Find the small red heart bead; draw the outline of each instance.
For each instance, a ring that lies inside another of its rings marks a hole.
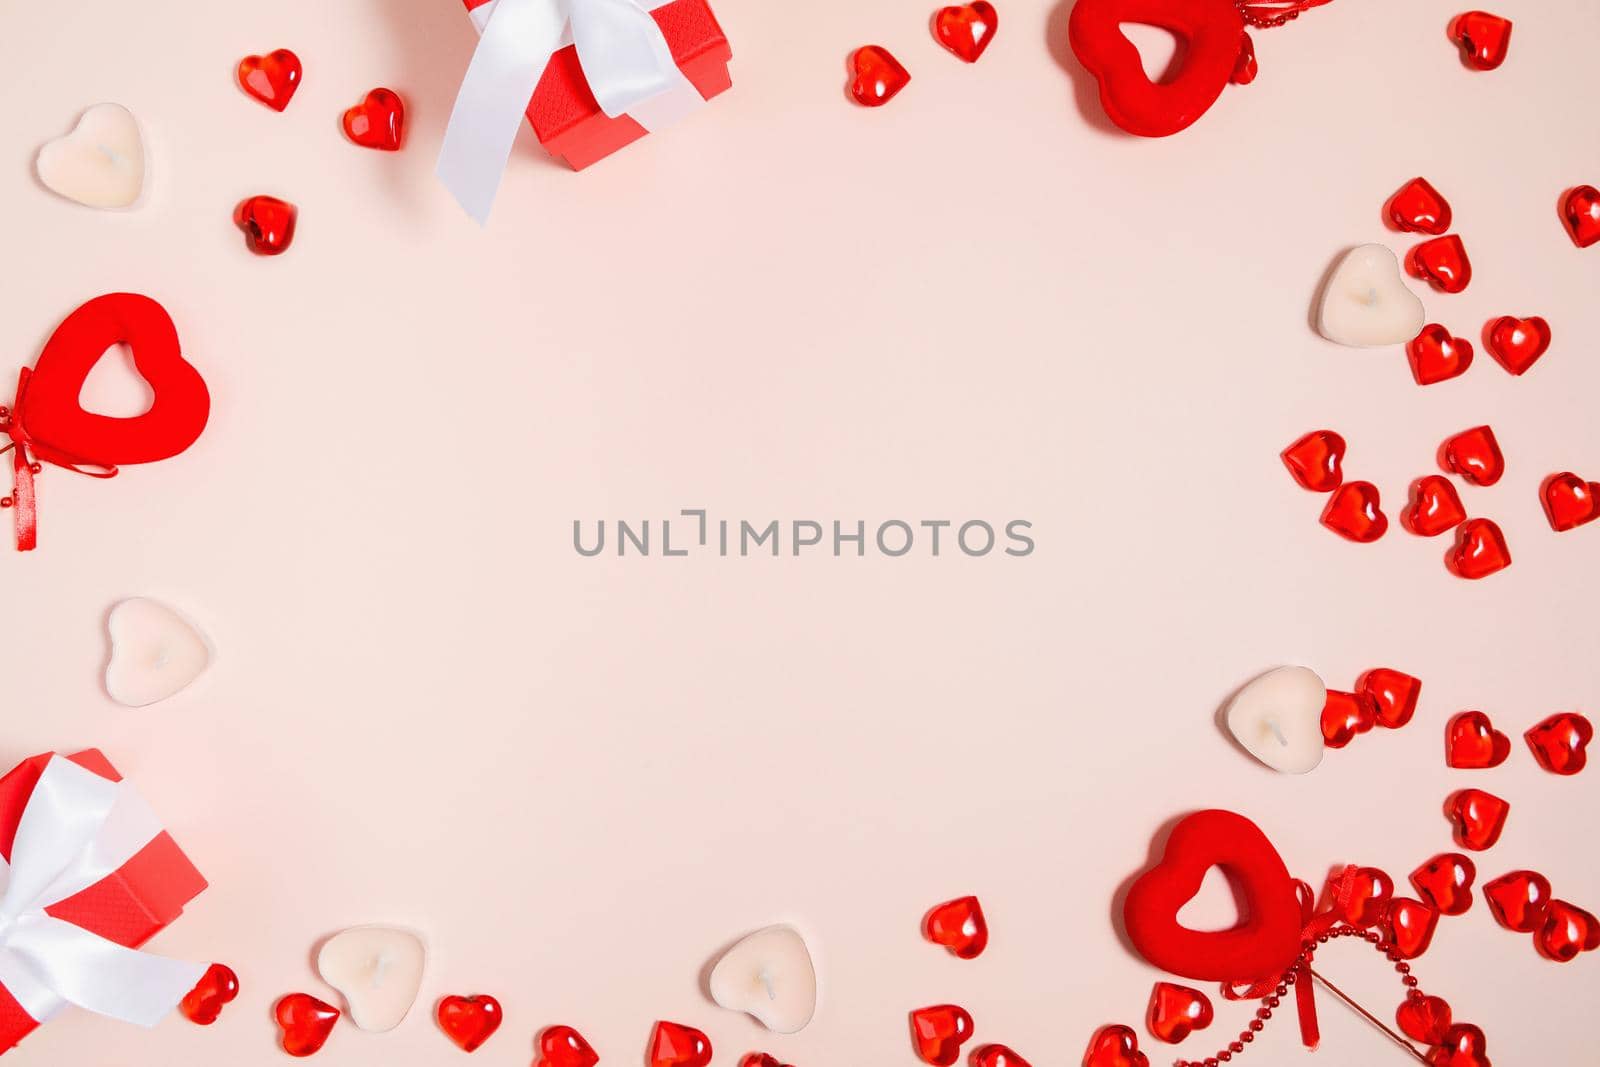
[[[753,1052],[746,1055],[740,1062],[740,1067],[791,1067],[791,1065],[783,1064],[776,1058],[767,1053]]]
[[[980,1046],[974,1053],[971,1059],[972,1067],[1031,1067],[1030,1064],[1007,1046],[996,1044]]]
[[[1562,199],[1562,219],[1573,242],[1580,248],[1588,247],[1600,241],[1600,191],[1589,185],[1581,185],[1568,191]]]
[[[275,1016],[281,1031],[281,1045],[285,1052],[294,1057],[311,1056],[323,1047],[340,1015],[339,1009],[305,993],[292,993],[280,999],[275,1006]]]
[[[1447,811],[1454,824],[1455,839],[1462,847],[1472,851],[1483,851],[1493,846],[1501,836],[1510,808],[1509,802],[1483,790],[1468,788],[1453,794],[1447,802]]]
[[[851,56],[853,78],[849,93],[857,103],[869,107],[882,106],[900,92],[911,80],[910,74],[887,49],[876,45],[866,45],[857,49]]]
[[[1407,255],[1406,266],[1409,273],[1441,292],[1454,294],[1463,291],[1470,282],[1472,274],[1471,265],[1462,241],[1459,236],[1452,234],[1431,239],[1414,246]]]
[[[1388,528],[1388,518],[1381,512],[1379,493],[1375,486],[1365,481],[1352,481],[1344,484],[1334,491],[1322,513],[1320,521],[1324,526],[1349,540],[1361,543],[1370,543],[1380,538]]]
[[[1330,879],[1330,889],[1333,894],[1335,911],[1344,921],[1358,928],[1372,927],[1380,923],[1387,914],[1394,888],[1392,879],[1379,868],[1361,867],[1340,872]]]
[[[1538,763],[1546,770],[1559,775],[1574,775],[1583,770],[1586,764],[1586,747],[1593,740],[1594,730],[1590,720],[1577,712],[1561,712],[1547,718],[1526,732],[1525,738]]]
[[[1562,472],[1548,477],[1541,489],[1541,498],[1550,525],[1557,533],[1570,530],[1600,517],[1600,483],[1589,482],[1570,472]]]
[[[934,16],[934,35],[941,45],[968,63],[976,62],[990,44],[997,29],[997,12],[993,5],[985,0],[975,0],[967,4],[943,7]]]
[[[1582,953],[1600,947],[1600,919],[1585,909],[1558,899],[1552,899],[1543,922],[1535,937],[1536,948],[1544,957],[1560,962],[1569,962]]]
[[[1397,896],[1389,902],[1384,927],[1388,939],[1403,959],[1413,959],[1424,953],[1430,944],[1439,919],[1439,912],[1425,902]]]
[[[1318,492],[1329,492],[1339,487],[1343,479],[1342,464],[1346,449],[1346,442],[1342,436],[1331,430],[1317,430],[1306,434],[1284,449],[1281,455],[1282,460],[1296,482],[1304,488]]]
[[[1229,80],[1231,84],[1244,85],[1252,84],[1259,72],[1259,68],[1253,40],[1247,31],[1241,33],[1239,53]]]
[[[925,917],[923,926],[924,934],[930,941],[945,947],[953,954],[962,959],[972,959],[981,954],[987,945],[989,935],[981,906],[976,896],[968,896],[946,902],[932,909]]]
[[[1438,456],[1441,467],[1448,472],[1456,473],[1472,484],[1485,487],[1495,484],[1505,472],[1505,461],[1493,431],[1489,426],[1483,425],[1457,433],[1443,442]]]
[[[1472,68],[1481,71],[1493,70],[1502,64],[1507,54],[1513,24],[1510,20],[1482,11],[1469,11],[1456,17],[1449,26],[1449,37],[1461,49],[1463,61]]]
[[[1510,751],[1510,742],[1505,734],[1493,728],[1489,717],[1481,711],[1469,710],[1453,716],[1446,728],[1446,762],[1449,767],[1460,769],[1482,769],[1495,767],[1504,762]]]
[[[1487,323],[1484,336],[1486,349],[1507,371],[1516,376],[1523,375],[1547,350],[1551,340],[1551,334],[1547,321],[1537,316],[1524,319],[1508,316],[1502,316]]]
[[[1331,748],[1345,748],[1356,735],[1370,731],[1376,725],[1378,712],[1377,702],[1368,693],[1327,690],[1320,722],[1325,742]]]
[[[909,1014],[914,1048],[919,1058],[935,1067],[950,1067],[959,1060],[961,1046],[972,1037],[973,1023],[970,1015],[959,1006],[946,1004],[920,1008]]]
[[[533,1067],[595,1067],[600,1058],[593,1048],[576,1029],[566,1025],[554,1025],[543,1030],[538,1037],[539,1056]]]
[[[1552,890],[1549,880],[1537,872],[1529,870],[1516,870],[1485,883],[1483,887],[1483,894],[1496,921],[1505,928],[1515,932],[1528,933],[1538,929],[1544,920],[1550,904]]]
[[[1400,514],[1401,526],[1410,532],[1425,537],[1432,537],[1450,531],[1466,519],[1466,513],[1453,484],[1443,475],[1428,475],[1414,480],[1410,489],[1410,503]]]
[[[481,1047],[498,1028],[503,1019],[500,1003],[493,997],[481,994],[469,996],[447,996],[438,1003],[436,1010],[437,1023],[447,1036],[464,1051],[470,1053]]]
[[[1512,561],[1504,536],[1497,524],[1488,519],[1474,518],[1466,521],[1458,527],[1456,543],[1446,556],[1448,570],[1460,577],[1471,580],[1481,579],[1508,567]]]
[[[351,141],[361,146],[387,151],[397,151],[401,146],[404,127],[404,105],[399,95],[390,89],[379,87],[368,92],[362,102],[346,110],[343,116],[344,131]]]
[[[244,232],[248,249],[260,255],[277,255],[287,250],[293,239],[297,218],[297,209],[293,204],[271,196],[259,195],[244,200],[235,208],[234,223]]]
[[[1368,696],[1375,702],[1377,709],[1376,722],[1378,726],[1391,729],[1403,727],[1411,720],[1415,713],[1420,695],[1421,679],[1392,668],[1374,668],[1363,673],[1357,680],[1356,692]]]
[[[1194,1031],[1204,1029],[1212,1023],[1214,1016],[1212,1004],[1203,992],[1186,986],[1165,982],[1156,982],[1153,987],[1147,1010],[1146,1025],[1152,1035],[1167,1043],[1180,1043]]]
[[[1413,1039],[1427,1045],[1437,1045],[1443,1041],[1452,1024],[1452,1012],[1448,1003],[1441,998],[1422,994],[1417,992],[1407,998],[1397,1010],[1396,1019],[1401,1031]]]
[[[1472,889],[1476,874],[1475,864],[1465,855],[1458,853],[1446,853],[1433,857],[1410,874],[1410,881],[1421,899],[1444,915],[1451,916],[1463,914],[1470,909],[1472,901]]]
[[[1474,353],[1471,344],[1464,339],[1454,337],[1441,325],[1429,324],[1424,326],[1421,332],[1405,346],[1415,383],[1424,386],[1453,378],[1463,373],[1470,367]]]
[[[278,112],[284,111],[298,87],[302,72],[301,62],[294,52],[287,49],[278,49],[266,55],[249,55],[239,62],[237,73],[238,82],[246,93]]]
[[[183,1015],[191,1021],[200,1025],[208,1025],[216,1021],[225,1005],[238,997],[239,985],[236,974],[228,966],[214,962],[208,967],[195,987],[180,1000],[179,1008]]]
[[[1112,1024],[1099,1028],[1091,1038],[1082,1061],[1082,1067],[1149,1067],[1148,1057],[1139,1050],[1137,1036],[1133,1029],[1123,1024]]]
[[[1438,1046],[1429,1051],[1427,1061],[1430,1067],[1492,1067],[1486,1051],[1487,1040],[1481,1029],[1472,1024],[1458,1024],[1451,1025]]]
[[[1409,181],[1396,192],[1386,205],[1387,219],[1394,228],[1403,232],[1416,232],[1439,236],[1449,230],[1452,219],[1451,207],[1442,195],[1424,178],[1419,176]]]
[[[713,1052],[712,1045],[704,1033],[692,1027],[667,1021],[657,1021],[652,1037],[649,1061],[651,1067],[704,1067],[711,1062]]]

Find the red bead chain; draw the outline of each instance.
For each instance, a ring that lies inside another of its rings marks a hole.
[[[1236,0],[1236,5],[1246,24],[1256,28],[1275,28],[1294,20],[1303,12],[1330,2],[1330,0]]]

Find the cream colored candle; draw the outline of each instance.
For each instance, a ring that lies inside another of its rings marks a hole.
[[[419,994],[426,958],[425,945],[416,934],[395,927],[362,926],[345,930],[327,940],[318,953],[317,966],[322,979],[343,996],[350,1020],[363,1031],[388,1031],[402,1022]]]
[[[128,208],[140,200],[145,178],[145,153],[137,121],[129,110],[116,103],[103,103],[87,108],[72,131],[40,148],[35,167],[40,181],[49,189],[66,198],[91,207],[106,209]]]

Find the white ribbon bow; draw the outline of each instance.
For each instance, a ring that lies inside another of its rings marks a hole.
[[[4,893],[0,900],[0,982],[34,1021],[45,1022],[68,1004],[145,1027],[156,1025],[199,982],[207,967],[163,958],[123,947],[81,927],[47,915],[44,909],[94,884],[120,868],[163,830],[154,813],[128,785],[105,779],[60,756],[50,758],[26,806],[16,834],[9,867],[0,861]]]
[[[486,221],[518,130],[542,74],[555,52],[573,43],[586,80],[603,112],[612,119],[627,114],[649,131],[669,125],[705,102],[674,61],[668,43],[650,12],[670,0],[492,0],[470,12],[482,34],[463,81],[443,141],[436,173],[469,214],[481,224]]]

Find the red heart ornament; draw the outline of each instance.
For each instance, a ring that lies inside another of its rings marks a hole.
[[[1570,190],[1563,196],[1561,212],[1563,221],[1574,244],[1580,248],[1586,248],[1600,241],[1600,191],[1589,185],[1581,185]]]
[[[1489,352],[1507,371],[1516,376],[1522,375],[1548,350],[1552,335],[1545,319],[1536,316],[1524,319],[1508,316],[1502,316],[1490,322],[1485,329],[1485,346]]]
[[[1407,271],[1440,292],[1455,294],[1463,291],[1470,282],[1472,274],[1470,261],[1459,235],[1450,234],[1422,242],[1411,249],[1406,258]]]
[[[1411,873],[1410,880],[1421,899],[1444,915],[1451,916],[1462,914],[1469,910],[1472,902],[1472,888],[1476,875],[1476,868],[1470,858],[1459,853],[1445,853],[1434,857]]]
[[[1387,203],[1385,209],[1388,220],[1395,229],[1404,232],[1416,232],[1439,236],[1449,230],[1452,219],[1452,210],[1445,198],[1424,178],[1420,176],[1412,179],[1399,189]]]
[[[1414,959],[1424,953],[1430,944],[1439,919],[1439,912],[1428,904],[1408,898],[1396,897],[1389,902],[1384,924],[1384,930],[1388,939],[1404,960]]]
[[[1462,523],[1458,530],[1458,540],[1446,557],[1446,563],[1449,570],[1457,576],[1471,580],[1477,580],[1504,569],[1512,563],[1508,547],[1499,526],[1489,519],[1475,518]]]
[[[1535,937],[1536,948],[1544,957],[1560,962],[1569,962],[1582,953],[1600,947],[1600,919],[1588,911],[1562,900],[1555,899],[1550,902],[1544,921]]]
[[[1427,1061],[1430,1067],[1492,1067],[1486,1052],[1486,1039],[1481,1029],[1473,1025],[1457,1023],[1451,1026],[1438,1046],[1428,1053]]]
[[[1509,754],[1510,744],[1507,735],[1493,728],[1488,716],[1481,711],[1469,710],[1453,716],[1446,728],[1446,762],[1449,767],[1460,769],[1485,769],[1501,765]]]
[[[1542,875],[1532,870],[1517,870],[1487,882],[1483,887],[1483,894],[1496,921],[1505,928],[1515,932],[1528,933],[1538,929],[1544,921],[1551,899],[1551,883]]]
[[[399,95],[390,89],[380,87],[370,90],[360,103],[346,110],[343,115],[343,128],[348,138],[357,145],[385,151],[398,151],[401,146],[404,128],[404,105]]]
[[[1182,1041],[1194,1031],[1204,1029],[1212,1023],[1214,1016],[1212,1004],[1201,991],[1186,986],[1158,981],[1153,987],[1146,1018],[1147,1028],[1152,1035],[1163,1041],[1176,1044]]]
[[[1365,481],[1345,482],[1333,493],[1323,511],[1320,520],[1323,525],[1349,540],[1361,543],[1370,543],[1380,538],[1387,530],[1388,520],[1381,510],[1379,492],[1375,486]]]
[[[1248,982],[1281,974],[1299,953],[1301,910],[1294,883],[1273,845],[1252,821],[1225,810],[1206,810],[1184,817],[1172,831],[1159,862],[1139,876],[1125,896],[1123,915],[1128,938],[1145,959],[1162,970],[1191,980]],[[1222,868],[1240,901],[1241,921],[1229,930],[1211,932],[1192,931],[1178,924],[1177,913],[1197,892],[1206,873],[1213,865]]]
[[[1327,690],[1320,723],[1325,742],[1330,748],[1345,748],[1356,735],[1370,731],[1377,722],[1378,707],[1376,702],[1369,694]]]
[[[567,1025],[556,1025],[547,1028],[540,1033],[538,1041],[539,1055],[534,1067],[595,1067],[600,1058],[593,1048],[577,1030]]]
[[[1365,672],[1357,679],[1356,692],[1369,697],[1376,705],[1376,725],[1394,730],[1404,726],[1414,717],[1420,695],[1421,683],[1418,678],[1392,668],[1376,668]]]
[[[1032,1067],[1029,1063],[1005,1045],[991,1044],[978,1048],[974,1053],[971,1060],[973,1067]]]
[[[1428,475],[1417,479],[1411,485],[1409,506],[1401,512],[1400,520],[1404,529],[1420,536],[1431,537],[1450,531],[1466,519],[1466,512],[1452,483],[1442,475]]]
[[[988,930],[980,903],[975,896],[967,896],[938,905],[926,914],[923,925],[924,935],[931,941],[945,947],[953,954],[962,959],[972,959],[981,954],[988,943]]]
[[[1525,738],[1537,761],[1545,770],[1563,776],[1578,774],[1586,765],[1586,749],[1595,734],[1592,724],[1584,715],[1573,712],[1561,712],[1547,718],[1526,732]]]
[[[228,966],[214,962],[208,968],[194,988],[180,1001],[179,1008],[183,1015],[191,1021],[200,1025],[210,1025],[219,1017],[223,1007],[238,996],[239,984],[236,974]]]
[[[1317,430],[1306,434],[1287,447],[1280,455],[1282,460],[1296,482],[1304,488],[1318,492],[1329,492],[1339,487],[1343,479],[1342,463],[1346,450],[1346,442],[1342,436],[1331,430]]]
[[[941,45],[968,63],[975,63],[990,44],[997,29],[997,12],[993,5],[985,0],[973,0],[973,2],[957,6],[942,7],[934,16],[934,35]]]
[[[1218,98],[1235,73],[1244,39],[1244,21],[1232,0],[1077,0],[1068,21],[1069,44],[1079,61],[1097,80],[1101,103],[1108,117],[1124,130],[1140,136],[1157,137],[1178,133],[1198,119]],[[1139,51],[1120,29],[1125,23],[1149,24],[1167,31],[1180,40],[1181,65],[1174,75],[1154,82],[1145,72]]]
[[[658,1021],[655,1025],[651,1043],[650,1058],[650,1067],[704,1067],[711,1062],[713,1052],[712,1045],[704,1033],[692,1027],[667,1021]]]
[[[935,1067],[950,1067],[959,1060],[961,1046],[972,1037],[973,1023],[970,1015],[960,1006],[945,1004],[918,1009],[910,1013],[910,1024],[914,1048],[919,1058]]]
[[[437,1023],[447,1036],[464,1051],[470,1053],[482,1046],[500,1026],[503,1018],[500,1004],[494,997],[480,994],[469,996],[447,996],[438,1003],[436,1010]]]
[[[1138,1049],[1137,1034],[1129,1027],[1120,1023],[1101,1027],[1091,1038],[1082,1061],[1082,1067],[1149,1067],[1148,1057]]]
[[[278,49],[266,55],[249,55],[239,62],[236,77],[242,89],[249,95],[276,111],[283,112],[299,86],[302,70],[301,62],[295,53],[287,49]]]
[[[1570,530],[1600,517],[1600,483],[1589,482],[1570,472],[1562,472],[1548,477],[1541,488],[1541,499],[1550,525],[1557,533]]]
[[[1466,340],[1454,337],[1442,326],[1435,324],[1424,325],[1421,332],[1405,346],[1415,383],[1425,386],[1459,376],[1470,367],[1474,353],[1471,344]]]
[[[1455,839],[1462,847],[1472,851],[1483,851],[1493,846],[1498,840],[1504,828],[1510,807],[1508,802],[1483,790],[1468,788],[1453,794],[1447,802],[1447,811],[1454,824]]]
[[[1368,867],[1357,867],[1343,870],[1330,877],[1329,890],[1333,895],[1333,909],[1337,915],[1350,925],[1360,928],[1376,926],[1382,921],[1387,913],[1394,889],[1392,879],[1380,869]]]
[[[1500,66],[1506,57],[1513,23],[1509,20],[1483,11],[1469,11],[1456,17],[1449,26],[1449,37],[1461,49],[1463,61],[1471,68],[1481,71],[1493,70]]]
[[[311,1056],[323,1047],[340,1015],[339,1009],[305,993],[292,993],[280,999],[275,1006],[275,1016],[281,1031],[281,1047],[291,1056],[300,1057]]]
[[[866,45],[856,50],[852,55],[853,80],[850,87],[850,94],[857,103],[869,107],[882,106],[899,93],[911,80],[910,74],[887,49],[876,45]]]
[[[1486,424],[1457,433],[1443,442],[1438,456],[1441,467],[1448,472],[1456,473],[1472,484],[1486,487],[1497,483],[1505,471],[1504,458],[1492,429]]]
[[[1397,1023],[1402,1032],[1413,1039],[1427,1045],[1437,1045],[1443,1041],[1452,1024],[1452,1011],[1448,1003],[1439,997],[1426,995],[1413,991],[1401,1005],[1396,1014]]]
[[[242,201],[235,209],[234,222],[245,234],[247,248],[259,255],[277,255],[287,250],[293,238],[297,217],[297,209],[292,203],[270,196],[258,195]]]

